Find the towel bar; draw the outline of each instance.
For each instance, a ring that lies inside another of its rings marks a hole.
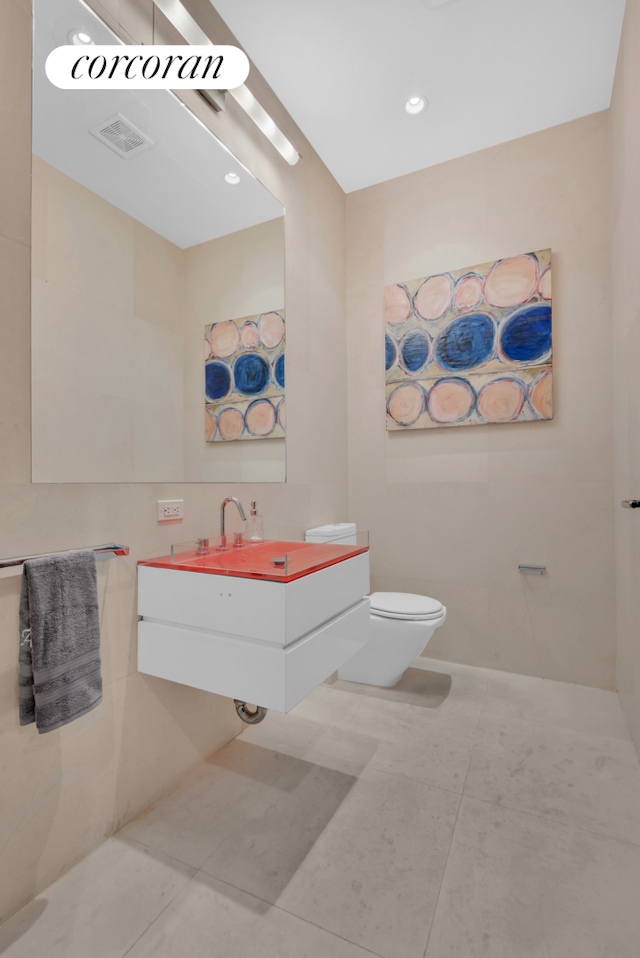
[[[13,557],[5,559],[0,559],[0,577],[5,577],[18,574],[22,571],[21,567],[26,560],[67,553],[77,551],[93,551],[97,560],[108,559],[113,556],[121,556],[129,554],[129,547],[118,544],[107,544],[97,546],[89,547],[85,550],[78,549],[64,550],[60,550],[53,552],[17,557]]]

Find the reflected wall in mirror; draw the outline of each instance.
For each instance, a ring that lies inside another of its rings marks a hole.
[[[97,43],[118,43],[116,36],[79,0],[35,0],[32,225],[32,478],[34,482],[74,482],[285,481],[285,439],[207,442],[205,379],[203,368],[203,330],[210,325],[284,309],[284,208],[175,96],[167,91],[62,91],[49,84],[43,67],[48,53],[80,30]],[[266,395],[277,378],[275,367],[265,388]],[[229,382],[230,395],[238,398],[237,383]],[[237,174],[238,183],[224,181],[227,173]],[[277,375],[282,380],[282,360]]]

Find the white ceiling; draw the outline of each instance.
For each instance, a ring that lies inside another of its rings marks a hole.
[[[626,0],[444,0],[210,0],[344,190],[351,191],[544,129],[609,107]],[[403,111],[406,98],[421,93],[431,102],[428,111],[413,118]]]
[[[48,53],[58,45],[68,43],[68,31],[79,28],[90,34],[96,43],[118,43],[116,36],[78,0],[35,0],[33,126],[33,153],[183,249],[283,215],[283,207],[189,110],[168,91],[59,90],[46,79],[44,65]],[[94,137],[89,131],[118,113],[154,140],[154,146],[139,154],[123,158]],[[235,171],[240,177],[240,184],[231,187],[224,182],[224,174]]]

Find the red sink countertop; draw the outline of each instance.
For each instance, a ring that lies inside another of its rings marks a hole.
[[[178,553],[172,560],[170,555],[139,561],[138,565],[202,573],[268,580],[287,583],[311,573],[369,551],[370,546],[275,540],[267,540],[257,543],[246,543],[239,547],[229,546],[223,551],[216,544],[216,539],[211,539],[208,555],[200,555],[194,550]],[[282,558],[288,554],[288,566],[272,563],[272,558]]]

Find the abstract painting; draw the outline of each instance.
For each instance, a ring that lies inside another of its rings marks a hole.
[[[551,249],[547,249],[385,287],[385,347],[387,430],[394,430],[516,422],[552,419],[552,328]]]
[[[226,320],[205,326],[205,437],[207,442],[282,438],[285,434],[285,330],[284,309],[279,309],[239,319]]]

